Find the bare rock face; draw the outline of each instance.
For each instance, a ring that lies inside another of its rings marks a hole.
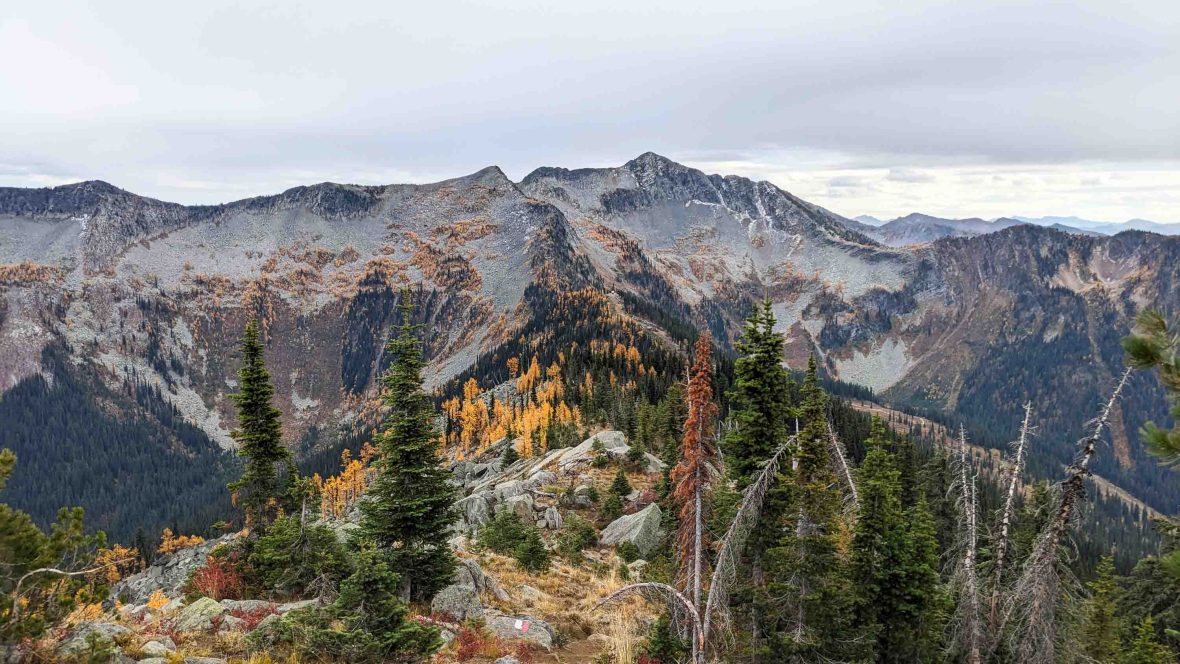
[[[603,545],[615,546],[625,541],[634,544],[639,550],[641,555],[646,556],[658,544],[662,512],[657,503],[652,503],[642,510],[630,515],[625,515],[607,525],[601,533],[600,540]]]

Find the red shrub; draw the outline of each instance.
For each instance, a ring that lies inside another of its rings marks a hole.
[[[204,565],[194,572],[190,581],[192,588],[198,593],[216,600],[240,598],[245,588],[245,582],[232,561],[227,559],[209,556]]]
[[[235,609],[229,612],[233,617],[244,620],[244,631],[248,632],[252,631],[257,627],[259,623],[267,617],[278,613],[277,608],[273,606],[264,606],[250,611],[239,609]]]
[[[532,664],[535,660],[533,645],[525,642],[519,642],[516,646],[514,656],[523,664]]]

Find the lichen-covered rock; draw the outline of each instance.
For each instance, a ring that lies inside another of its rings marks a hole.
[[[226,614],[221,617],[218,629],[218,633],[240,632],[245,631],[246,625],[246,621],[230,614]]]
[[[90,648],[89,640],[92,634],[102,642],[113,644],[118,637],[131,634],[131,630],[124,626],[112,623],[94,621],[81,623],[68,634],[57,647],[58,654],[67,656],[76,655],[84,652]]]
[[[263,600],[222,600],[221,604],[228,612],[251,613],[276,608],[276,604]]]
[[[513,656],[505,656],[495,660],[493,664],[521,664],[520,660]]]
[[[634,514],[623,516],[609,524],[601,533],[600,542],[605,545],[613,546],[625,541],[634,544],[643,556],[647,556],[658,543],[662,513],[658,505],[653,503],[642,510]]]
[[[532,496],[528,494],[523,494],[508,498],[503,504],[498,505],[496,509],[497,513],[506,510],[516,514],[520,519],[526,523],[532,522],[535,518],[534,511],[534,501]]]
[[[213,627],[213,619],[226,614],[226,609],[219,601],[206,597],[202,597],[185,607],[178,613],[173,622],[175,629],[180,632],[201,632],[210,631]]]
[[[563,524],[563,520],[559,512],[556,507],[550,506],[544,511],[543,515],[539,521],[539,527],[552,530],[557,530],[561,528]]]
[[[184,664],[227,664],[227,660],[219,658],[190,656],[183,659]]]
[[[446,615],[460,622],[479,617],[483,615],[483,608],[479,592],[475,587],[466,585],[450,585],[437,592],[432,601],[431,607],[432,613]]]
[[[624,455],[629,448],[625,441],[625,435],[619,431],[605,431],[594,435],[573,448],[562,450],[560,456],[557,460],[558,467],[565,472],[570,472],[582,466],[590,464],[598,453],[594,448],[596,443],[600,443],[602,448],[607,454],[616,455]]]
[[[556,635],[552,627],[544,621],[528,616],[510,616],[502,613],[487,611],[485,615],[485,624],[492,632],[501,638],[511,640],[526,640],[537,644],[546,649],[551,649]]]
[[[160,640],[151,640],[142,645],[139,649],[141,654],[151,657],[166,657],[176,649],[174,644],[170,646]]]

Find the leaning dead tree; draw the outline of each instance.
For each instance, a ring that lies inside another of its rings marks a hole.
[[[984,630],[981,616],[979,584],[977,571],[978,523],[978,505],[976,489],[976,476],[972,469],[966,438],[965,430],[961,425],[959,440],[958,478],[956,482],[961,518],[960,546],[962,551],[954,576],[954,582],[959,594],[952,630],[951,647],[957,649],[968,664],[979,664],[984,643]]]
[[[848,461],[846,449],[842,442],[837,435],[830,418],[827,423],[832,459],[847,491],[847,506],[852,513],[856,513],[859,508],[859,497],[856,483]]]
[[[1007,627],[1011,628],[1010,640],[1017,660],[1029,664],[1050,664],[1057,661],[1058,642],[1057,615],[1061,599],[1062,583],[1060,560],[1062,548],[1066,543],[1069,527],[1077,517],[1078,508],[1085,495],[1085,479],[1090,473],[1089,468],[1104,431],[1108,428],[1111,414],[1133,370],[1129,367],[1122,375],[1097,418],[1088,423],[1089,434],[1078,442],[1079,451],[1076,460],[1067,468],[1066,478],[1058,487],[1058,506],[1054,516],[1039,536],[1032,552],[1025,562],[1020,576],[1007,599],[1001,622],[996,627],[991,650],[995,650]]]
[[[992,575],[992,585],[988,616],[988,625],[994,629],[998,621],[1001,595],[1008,552],[1010,547],[1011,528],[1017,493],[1024,464],[1026,444],[1033,433],[1033,428],[1031,424],[1032,402],[1028,401],[1024,407],[1025,412],[1019,436],[1012,446],[1013,459],[1007,486],[1005,500],[999,519],[998,534],[993,546],[995,560]]]
[[[688,616],[693,640],[692,660],[694,664],[702,664],[715,628],[719,625],[728,625],[729,591],[737,577],[737,564],[748,536],[757,523],[766,495],[777,477],[782,459],[795,444],[796,438],[792,436],[776,450],[755,479],[744,491],[741,503],[720,544],[708,589],[708,598],[702,612],[698,610],[694,601],[685,594],[666,584],[649,582],[632,584],[621,588],[599,602],[601,606],[633,594],[670,599]]]

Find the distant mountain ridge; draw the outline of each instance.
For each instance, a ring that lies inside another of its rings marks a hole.
[[[1097,222],[1075,217],[1003,217],[992,220],[977,218],[957,219],[941,218],[916,212],[886,222],[869,215],[861,215],[851,220],[845,220],[846,226],[884,244],[897,247],[932,242],[945,237],[965,237],[994,232],[1019,224],[1031,224],[1073,234],[1095,236],[1106,236],[1129,230],[1157,233],[1163,235],[1180,235],[1180,224],[1165,224],[1139,219],[1135,219],[1120,223]]]
[[[709,329],[723,348],[731,348],[753,303],[769,296],[787,339],[785,360],[799,368],[813,352],[830,376],[867,386],[897,403],[938,411],[992,431],[1014,431],[1024,399],[1035,400],[1045,433],[1031,463],[1048,474],[1069,460],[1079,427],[1122,364],[1118,343],[1139,307],[1180,301],[1180,239],[1130,231],[1116,237],[1072,235],[1015,221],[943,220],[918,214],[895,221],[897,248],[872,237],[880,228],[844,218],[766,182],[700,172],[650,152],[615,168],[539,168],[515,183],[496,167],[433,184],[362,186],[323,183],[221,205],[185,206],[144,198],[98,181],[45,189],[0,188],[0,394],[21,394],[0,417],[0,446],[13,446],[38,482],[19,472],[8,491],[44,521],[51,506],[69,503],[71,483],[92,487],[78,502],[171,500],[137,491],[136,472],[158,472],[181,459],[232,446],[235,343],[249,317],[262,320],[286,435],[302,456],[319,453],[350,440],[368,418],[402,287],[411,288],[423,330],[430,386],[448,389],[454,379],[471,376],[486,388],[503,380],[500,349],[533,354],[570,330],[624,324],[671,352],[683,352],[686,330]],[[1115,424],[1114,453],[1098,457],[1096,470],[1161,510],[1180,502],[1180,489],[1133,443],[1138,425],[1165,412],[1157,387],[1137,384]],[[160,447],[158,469],[146,454],[140,470],[106,462],[120,454],[47,416],[69,386],[74,402],[140,422],[122,437],[142,451]],[[612,312],[608,320],[551,320],[546,309],[571,293],[589,293]],[[91,463],[38,466],[46,439],[76,451]],[[159,432],[177,430],[177,420],[192,425],[173,439]]]

